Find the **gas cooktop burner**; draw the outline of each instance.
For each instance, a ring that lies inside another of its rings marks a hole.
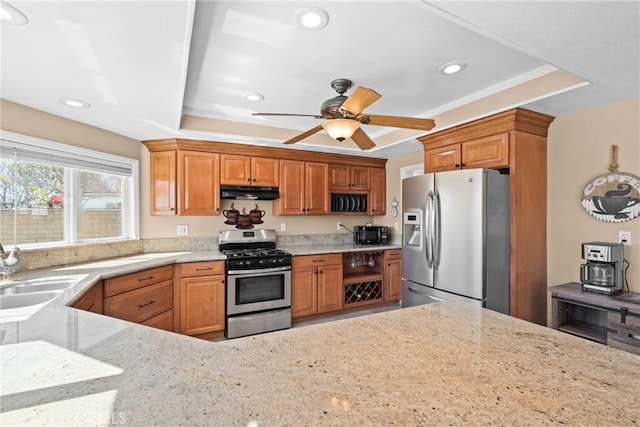
[[[255,258],[261,257],[282,256],[287,256],[291,254],[280,249],[273,249],[243,249],[223,250],[222,252],[226,255],[228,259]]]

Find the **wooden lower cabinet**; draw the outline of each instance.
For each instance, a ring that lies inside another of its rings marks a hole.
[[[88,290],[77,300],[72,304],[72,307],[86,311],[95,312],[93,313],[103,314],[104,310],[103,297],[103,282],[101,281],[94,285]]]
[[[341,310],[343,306],[343,278],[342,254],[325,254],[321,255],[294,256],[292,260],[292,318]]]
[[[384,257],[384,281],[383,285],[384,291],[384,301],[399,301],[401,297],[401,282],[402,270],[401,249],[385,250]]]
[[[184,263],[179,266],[179,273],[180,315],[177,332],[188,335],[198,335],[221,331],[225,329],[225,284],[224,265],[223,261]]]
[[[174,315],[174,310],[169,310],[140,323],[147,326],[165,330],[169,331],[173,331]]]

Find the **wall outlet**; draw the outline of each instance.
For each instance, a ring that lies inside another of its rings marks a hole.
[[[631,232],[629,231],[619,231],[619,243],[623,243],[623,245],[627,246],[631,246]]]
[[[339,222],[337,224],[337,230],[342,230],[342,224],[343,223]]]
[[[187,236],[188,234],[188,225],[178,225],[177,228],[177,235],[180,236]]]
[[[280,230],[281,232],[285,232],[287,230],[287,226],[286,223],[281,223],[280,226]]]
[[[399,226],[398,222],[395,222],[394,225],[394,229],[395,231],[399,231]]]

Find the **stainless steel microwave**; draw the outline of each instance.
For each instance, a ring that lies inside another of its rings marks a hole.
[[[354,226],[354,243],[362,245],[380,245],[387,244],[389,239],[387,226],[380,226],[367,225],[365,226]]]

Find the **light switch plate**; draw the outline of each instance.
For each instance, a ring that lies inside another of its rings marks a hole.
[[[188,235],[188,225],[178,225],[177,228],[177,235],[180,236],[184,236]]]

